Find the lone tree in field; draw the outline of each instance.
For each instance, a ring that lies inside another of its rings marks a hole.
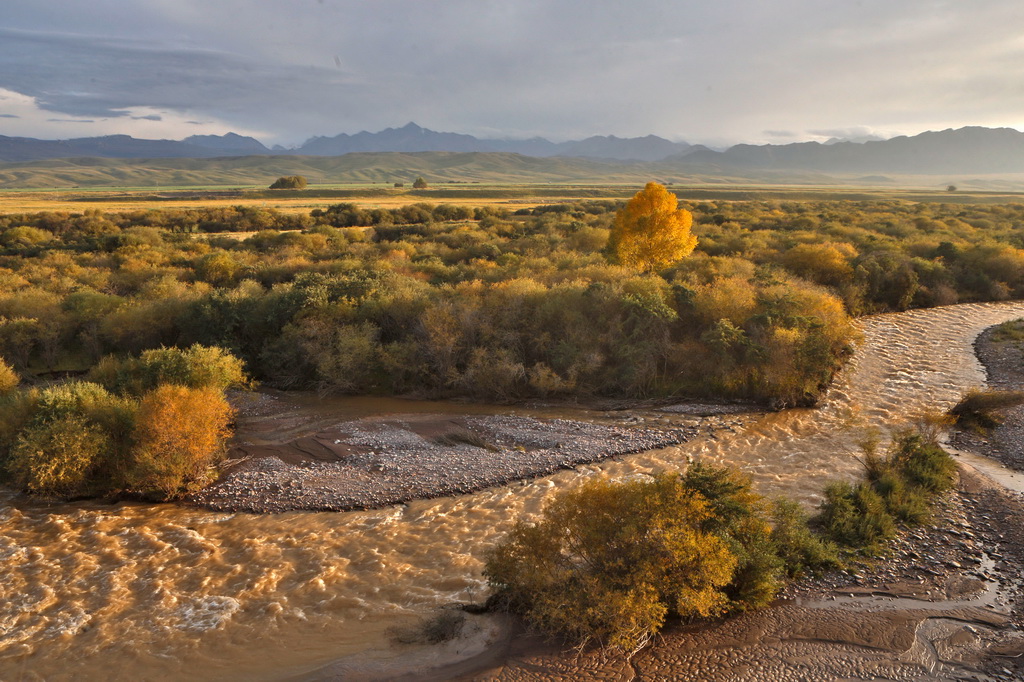
[[[646,272],[659,270],[673,264],[691,253],[697,244],[697,237],[691,233],[692,214],[684,209],[679,209],[677,197],[660,184],[651,181],[628,202],[626,206],[617,213],[609,239],[609,249],[622,265]]]
[[[295,176],[284,176],[280,177],[270,185],[269,189],[305,189],[308,183],[306,177],[297,175]]]
[[[427,189],[428,185],[424,178],[420,175],[413,183],[413,189]]]

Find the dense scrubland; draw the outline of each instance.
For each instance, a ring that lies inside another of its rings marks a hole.
[[[371,393],[506,400],[534,397],[702,397],[755,400],[777,406],[811,404],[850,350],[855,335],[850,316],[965,301],[1006,299],[1024,293],[1023,205],[961,205],[891,201],[682,201],[686,226],[693,234],[671,258],[638,260],[610,238],[624,201],[590,200],[517,210],[424,204],[369,210],[342,203],[299,216],[256,207],[0,215],[0,356],[31,384],[93,370],[91,380],[111,396],[124,395],[139,404],[156,386],[129,388],[100,379],[105,368],[166,348],[223,354],[242,360],[247,376],[271,386],[334,393]],[[40,413],[22,409],[28,391],[23,385],[4,400],[4,411],[29,416],[16,422],[26,429]],[[164,492],[172,497],[195,483],[191,473]],[[121,476],[125,487],[151,494],[155,487]],[[8,455],[21,436],[14,434],[5,445]],[[34,487],[22,470],[21,487]]]
[[[971,206],[890,202],[683,202],[692,213],[697,250],[677,263],[653,273],[616,265],[605,252],[618,201],[589,201],[516,211],[419,204],[396,209],[366,210],[344,203],[306,215],[289,215],[252,207],[182,211],[162,210],[110,213],[9,215],[0,218],[0,354],[25,375],[87,369],[105,355],[197,343],[225,348],[243,359],[250,374],[269,385],[343,393],[369,392],[504,399],[565,395],[711,395],[793,404],[810,403],[840,362],[853,335],[848,316],[973,300],[996,300],[1019,296],[1024,288],[1023,205]],[[257,232],[243,241],[196,232]]]

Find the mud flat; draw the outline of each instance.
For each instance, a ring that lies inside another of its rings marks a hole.
[[[697,436],[740,425],[742,415],[707,414],[726,411],[723,407],[674,405],[660,409],[652,420],[631,413],[602,423],[583,419],[534,417],[512,414],[458,414],[406,413],[364,417],[326,424],[295,409],[286,395],[255,394],[243,406],[238,437],[220,480],[189,498],[187,502],[210,509],[229,512],[342,511],[378,508],[414,500],[464,494],[614,457],[684,443]]]

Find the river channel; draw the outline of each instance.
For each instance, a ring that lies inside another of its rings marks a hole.
[[[0,489],[0,679],[87,680],[288,679],[340,658],[382,659],[390,655],[386,629],[410,623],[449,601],[483,600],[487,590],[480,574],[483,554],[523,515],[537,514],[550,494],[598,474],[619,478],[685,468],[689,457],[734,464],[749,472],[763,493],[789,495],[814,504],[827,478],[856,476],[860,469],[858,444],[873,433],[881,436],[926,412],[947,409],[966,389],[984,384],[984,371],[973,354],[972,341],[986,327],[1024,315],[1024,302],[969,304],[862,318],[863,343],[818,408],[771,413],[675,446],[628,456],[470,495],[424,501],[368,512],[257,515],[214,513],[169,505],[37,504]],[[457,412],[461,406],[388,402],[388,410]],[[613,416],[628,423],[651,416],[627,411]],[[578,420],[592,417],[585,411],[562,410]]]

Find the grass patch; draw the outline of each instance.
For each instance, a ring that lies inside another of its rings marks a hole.
[[[975,389],[968,392],[949,412],[958,427],[978,433],[984,434],[1002,423],[1003,417],[999,414],[999,410],[1019,405],[1024,402],[1024,392],[1016,391],[1004,391]]]
[[[1024,343],[1024,319],[1018,319],[1005,322],[996,326],[993,331],[991,338],[992,342],[1012,342],[1018,344]]]
[[[827,537],[850,552],[871,555],[881,555],[896,534],[899,525],[912,526],[926,525],[932,521],[935,498],[952,487],[956,477],[956,463],[934,440],[910,431],[896,438],[885,457],[879,457],[868,448],[865,454],[865,479],[855,485],[845,482],[833,482],[827,486],[816,522]]]

